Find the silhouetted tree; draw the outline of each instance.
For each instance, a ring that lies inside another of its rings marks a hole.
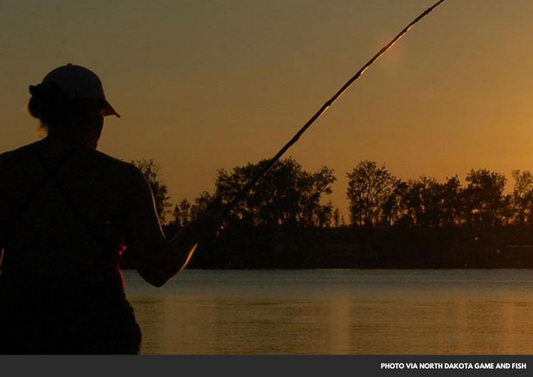
[[[392,210],[396,204],[399,181],[384,166],[378,167],[376,163],[371,161],[366,160],[361,162],[354,168],[352,172],[347,174],[348,180],[347,196],[349,200],[349,206],[352,225],[367,226],[373,226],[391,222],[391,218]]]
[[[220,213],[223,208],[223,204],[221,198],[206,191],[203,191],[200,196],[195,199],[195,203],[191,206],[190,213],[190,219],[194,219],[206,213]]]
[[[153,192],[156,210],[162,223],[164,223],[170,207],[172,207],[167,187],[161,179],[159,165],[155,163],[153,159],[139,159],[130,162],[134,165],[141,171],[148,182]]]
[[[307,172],[292,157],[277,162],[267,174],[233,210],[231,215],[252,226],[290,225],[307,227],[312,226],[327,226],[331,224],[333,213],[333,208],[331,202],[322,206],[321,202],[322,196],[332,194],[331,186],[336,180],[331,169],[324,167],[314,173]],[[268,160],[263,160],[256,164],[251,164],[241,167],[235,167],[231,173],[223,169],[219,170],[215,183],[215,194],[211,196],[205,193],[197,204],[213,208],[232,200],[242,188],[249,181],[264,167]]]
[[[410,224],[425,227],[431,227],[450,226],[461,222],[461,215],[463,206],[461,192],[461,184],[457,176],[450,178],[444,183],[439,183],[436,179],[423,176],[416,180],[410,180],[403,192],[403,201],[406,212]]]
[[[423,176],[418,180],[409,180],[407,189],[404,193],[404,202],[413,224],[419,226],[438,226],[439,224],[438,214],[440,201],[438,189],[438,182],[433,178]]]
[[[440,225],[447,226],[460,225],[463,221],[462,215],[464,212],[464,208],[465,204],[463,199],[462,190],[463,190],[461,182],[457,175],[450,178],[447,178],[446,182],[440,185],[441,200]]]
[[[511,204],[514,216],[514,220],[517,225],[533,224],[533,174],[529,171],[512,170],[512,175],[515,182],[513,191],[511,195]]]
[[[333,213],[333,223],[336,228],[340,227],[341,223],[341,217],[340,210],[337,208],[336,208]]]
[[[176,204],[172,212],[172,219],[169,223],[169,225],[176,226],[179,228],[183,227],[182,226],[180,212],[179,208]]]
[[[391,226],[396,223],[400,220],[405,216],[406,210],[403,200],[403,197],[408,186],[406,183],[399,179],[394,178],[392,182],[392,189],[391,194],[387,198],[383,204],[382,210],[383,214],[382,220],[380,222],[381,225],[387,226]]]
[[[180,227],[188,225],[191,222],[192,218],[191,214],[192,206],[187,199],[183,199],[179,204],[174,206],[174,209],[172,214],[173,220],[171,221],[171,225],[176,225]]]
[[[504,224],[510,218],[509,207],[510,197],[504,194],[506,180],[505,176],[495,172],[491,172],[486,169],[474,170],[472,169],[466,178],[467,185],[463,190],[465,217],[466,223],[470,225],[478,225],[487,228]]]

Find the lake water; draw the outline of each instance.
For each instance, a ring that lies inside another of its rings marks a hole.
[[[135,309],[138,321],[143,330],[143,354],[186,355],[198,354],[237,355],[251,354],[318,355],[388,355],[392,354],[419,355],[533,354],[533,270],[217,270],[186,270],[162,288],[153,288],[143,281],[135,271],[125,271],[128,297]]]

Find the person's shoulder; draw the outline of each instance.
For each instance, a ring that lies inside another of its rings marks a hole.
[[[85,149],[90,153],[92,158],[97,159],[100,163],[119,168],[126,168],[128,164],[125,162],[117,158],[111,156],[107,154],[94,149],[89,148]]]
[[[32,146],[33,144],[34,143],[26,145],[25,145],[12,150],[10,150],[0,153],[0,159],[3,161],[19,156],[22,154],[27,154]]]
[[[25,161],[30,155],[30,150],[33,144],[29,144],[15,149],[0,153],[0,168],[6,166],[11,165]]]
[[[99,160],[102,164],[106,165],[111,169],[117,173],[121,175],[122,178],[126,178],[132,180],[136,180],[143,179],[143,175],[141,171],[133,164],[119,159],[111,156],[102,152],[95,150],[91,150],[91,152],[95,158]]]
[[[108,167],[109,168],[113,168],[121,170],[128,170],[130,164],[124,161],[100,151],[90,148],[85,148],[86,152],[90,158],[91,163],[97,162],[99,165]]]

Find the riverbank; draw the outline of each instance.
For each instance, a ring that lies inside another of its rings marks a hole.
[[[278,269],[339,268],[384,269],[442,269],[483,268],[533,268],[533,232],[515,227],[502,227],[489,230],[477,230],[465,227],[441,228],[392,228],[372,229],[345,227],[339,228],[305,229],[262,228],[242,229],[229,229],[213,244],[200,246],[187,268],[194,269]],[[131,268],[126,252],[122,268]],[[177,231],[167,226],[164,230],[169,237]]]

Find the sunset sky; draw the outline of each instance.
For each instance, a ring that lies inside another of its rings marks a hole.
[[[174,204],[187,197],[191,202],[203,191],[212,191],[217,169],[234,167],[272,157],[331,96],[386,43],[436,0],[94,0],[85,2],[69,0],[0,0],[0,39],[1,63],[0,108],[3,118],[0,134],[0,151],[7,151],[36,140],[36,122],[24,110],[29,98],[28,85],[39,83],[49,70],[69,62],[93,69],[103,80],[107,96],[122,118],[108,117],[99,150],[125,161],[151,157],[159,164]],[[331,200],[346,214],[346,176],[362,159],[385,163],[391,173],[405,180],[425,175],[442,180],[457,173],[462,181],[470,169],[486,168],[506,175],[511,181],[511,169],[533,170],[533,0],[447,0],[376,63],[287,153],[312,172],[324,165],[334,169],[338,179]]]

